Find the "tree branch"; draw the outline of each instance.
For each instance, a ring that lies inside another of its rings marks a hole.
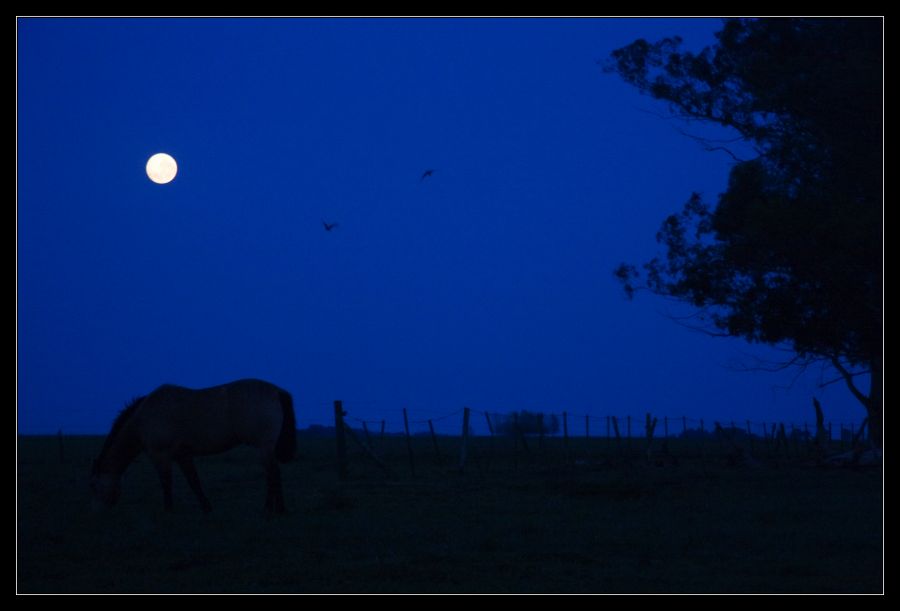
[[[868,407],[869,403],[869,397],[862,393],[856,386],[853,381],[854,375],[850,372],[842,365],[837,357],[831,357],[831,363],[843,377],[851,393],[864,405]]]
[[[832,384],[846,380],[845,379],[844,375],[830,380],[826,382],[822,382],[818,384],[818,388],[823,388]],[[856,372],[849,374],[854,377],[867,374],[872,372],[869,370],[865,370],[863,371]]]
[[[737,163],[742,163],[748,160],[746,160],[739,157],[727,147],[722,145],[715,146],[711,143],[715,141],[703,137],[688,133],[681,129],[676,127],[675,129],[682,135],[693,140],[702,146],[707,152],[723,151],[732,157]],[[731,140],[719,140],[714,142],[725,143],[746,140],[744,136]]]

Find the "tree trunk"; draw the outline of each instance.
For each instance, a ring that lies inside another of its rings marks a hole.
[[[868,414],[869,428],[869,437],[873,444],[879,449],[883,447],[883,378],[882,361],[880,357],[872,361],[871,366],[871,386],[868,401],[866,406]]]

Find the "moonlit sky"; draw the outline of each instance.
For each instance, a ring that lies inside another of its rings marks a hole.
[[[449,413],[463,407],[501,412],[525,409],[603,416],[654,414],[708,419],[814,421],[810,397],[820,397],[829,420],[861,420],[864,411],[841,383],[817,389],[822,371],[772,373],[735,371],[735,362],[753,365],[752,356],[783,361],[784,353],[692,332],[667,318],[689,310],[646,293],[627,301],[611,270],[621,261],[641,263],[658,252],[654,237],[662,220],[698,190],[711,199],[725,188],[730,157],[705,151],[657,115],[666,110],[594,63],[634,39],[681,35],[693,49],[712,42],[717,20],[97,20],[19,19],[17,23],[17,419],[21,433],[103,433],[126,400],[166,382],[202,387],[244,377],[269,379],[294,393],[299,426],[330,421],[332,399],[343,399],[351,417],[380,420],[397,430],[402,406],[417,420]],[[144,173],[145,161],[156,152],[169,152],[180,166],[175,181],[154,185]],[[341,224],[326,233],[322,220]]]

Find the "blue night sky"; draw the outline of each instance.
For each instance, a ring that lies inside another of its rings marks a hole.
[[[666,315],[690,311],[675,303],[642,293],[629,303],[611,271],[621,261],[640,263],[656,254],[655,234],[662,220],[697,190],[711,199],[725,188],[731,158],[706,151],[658,116],[665,108],[597,67],[595,60],[636,39],[680,34],[691,48],[712,43],[717,20],[37,20],[18,20],[17,242],[17,414],[20,433],[103,433],[126,400],[168,382],[201,388],[243,377],[267,378],[294,393],[299,426],[331,419],[330,400],[342,398],[350,416],[400,423],[402,406],[419,420],[470,406],[481,411],[528,409],[602,416],[655,414],[709,419],[812,421],[811,396],[821,398],[828,420],[862,420],[863,410],[841,383],[817,389],[823,373],[810,370],[790,386],[795,373],[740,373],[732,365],[751,356],[782,360],[786,355],[736,340],[715,339],[676,325]],[[177,158],[180,173],[169,185],[153,184],[143,170],[149,156],[162,150]],[[322,220],[341,225],[326,233]]]

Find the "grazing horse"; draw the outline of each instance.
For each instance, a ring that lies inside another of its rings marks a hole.
[[[193,461],[194,456],[222,453],[242,443],[257,448],[267,476],[266,511],[284,512],[284,503],[278,462],[287,462],[293,458],[296,448],[295,419],[292,398],[288,392],[270,383],[254,379],[245,379],[204,389],[193,389],[169,384],[158,387],[148,395],[133,400],[115,419],[98,458],[93,463],[91,486],[94,498],[107,506],[112,506],[118,499],[122,474],[141,451],[146,451],[158,473],[163,490],[165,510],[172,510],[172,462],[179,466],[205,512],[211,511],[211,505],[203,491]]]

